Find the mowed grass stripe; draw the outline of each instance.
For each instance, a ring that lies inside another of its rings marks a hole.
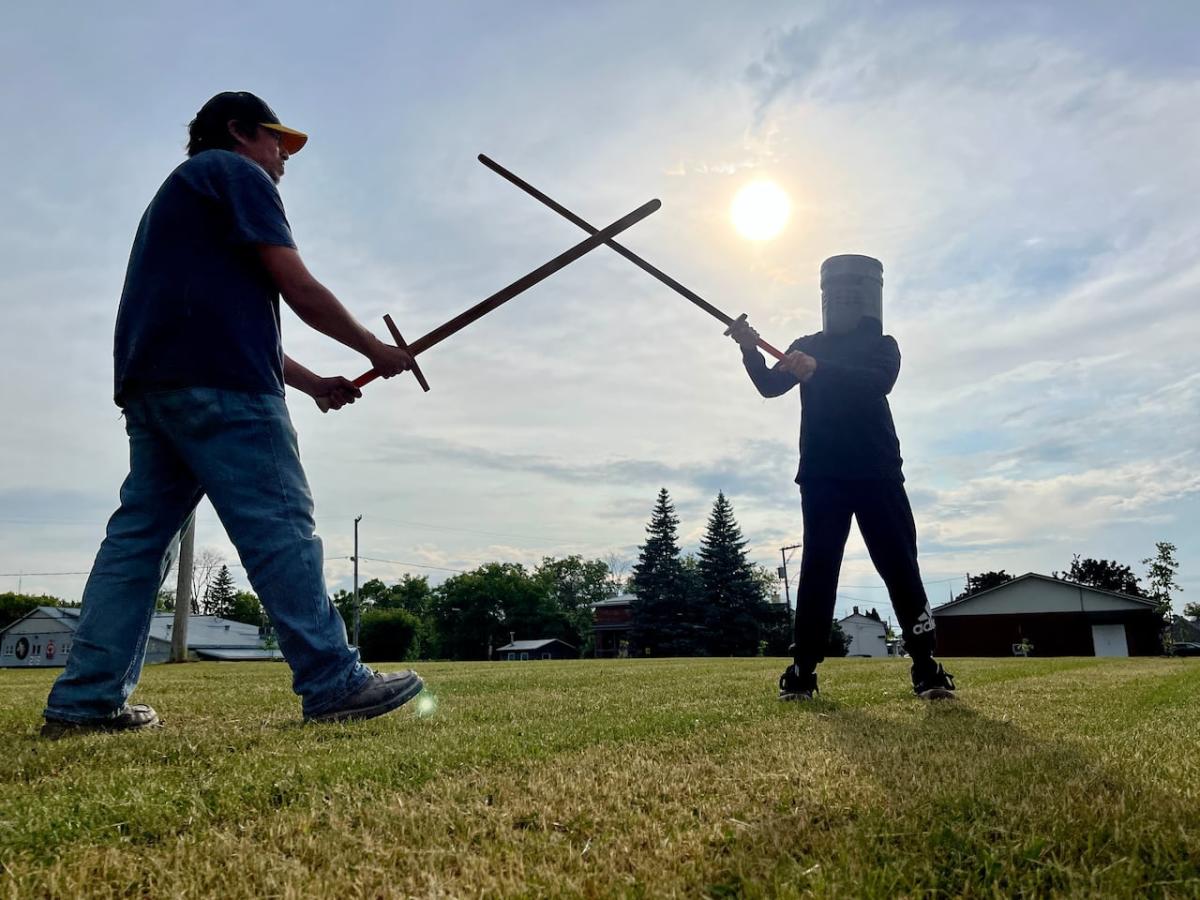
[[[1157,768],[1136,766],[1136,778],[1110,766],[1142,751],[1128,737],[1145,732],[1135,710],[1164,708],[1194,718],[1198,669],[1166,661],[963,661],[956,666],[968,688],[958,709],[934,710],[909,699],[903,665],[854,661],[829,664],[826,701],[807,708],[776,703],[762,682],[775,676],[776,660],[447,667],[428,674],[443,689],[440,715],[423,723],[398,719],[334,729],[294,729],[276,722],[240,749],[240,769],[214,750],[237,735],[191,735],[198,759],[253,781],[253,772],[274,777],[272,803],[243,805],[240,825],[215,815],[149,832],[94,835],[66,853],[46,855],[29,846],[9,860],[9,886],[41,892],[108,884],[115,892],[175,882],[190,892],[332,894],[338,885],[369,893],[740,894],[919,892],[925,889],[976,892],[991,884],[1024,889],[1133,895],[1159,879],[1190,890],[1194,810]],[[119,749],[153,736],[86,739],[123,776],[90,784],[101,793],[129,778]],[[416,743],[424,744],[430,762],[424,780],[386,774],[409,763]],[[1119,708],[1119,727],[1096,729],[1096,709]]]
[[[163,702],[152,689],[148,697],[168,710],[186,699],[193,715],[185,721],[180,715],[166,733],[84,738],[107,751],[108,765],[96,768],[89,753],[78,753],[78,743],[51,745],[33,739],[12,770],[13,778],[33,787],[42,800],[24,822],[10,816],[0,818],[0,848],[9,844],[2,831],[22,832],[27,847],[49,849],[58,841],[152,839],[157,834],[170,834],[173,824],[240,819],[252,809],[276,809],[313,790],[336,783],[347,766],[387,790],[411,788],[439,770],[517,756],[532,758],[605,740],[651,739],[749,715],[745,702],[771,698],[763,661],[674,661],[627,664],[561,664],[542,669],[468,666],[431,667],[430,680],[442,687],[442,715],[403,732],[385,754],[368,751],[370,736],[397,730],[396,718],[343,728],[303,728],[285,714],[264,719],[260,710],[290,706],[278,684],[279,666],[247,666],[241,674],[215,666],[152,671],[166,676],[169,689],[196,671],[197,689],[185,697],[171,689]],[[839,703],[856,704],[908,694],[902,666],[853,661],[833,673]],[[72,782],[61,816],[54,816],[53,799],[66,778]],[[87,821],[88,792],[98,795],[100,822]],[[769,703],[754,714],[782,715],[788,708]],[[1053,661],[1039,661],[1028,674],[1056,671]],[[219,679],[239,676],[235,696]],[[572,728],[558,728],[548,717],[571,722]],[[503,691],[505,703],[490,703],[489,696]],[[457,740],[438,742],[449,728]],[[50,777],[52,785],[41,787],[38,777]]]

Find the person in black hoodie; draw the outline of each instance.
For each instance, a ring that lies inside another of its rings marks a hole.
[[[953,697],[954,679],[934,660],[935,626],[919,573],[915,523],[905,488],[899,444],[887,399],[900,371],[900,353],[895,339],[882,333],[882,263],[868,256],[840,255],[826,260],[821,266],[822,330],[792,342],[784,360],[769,368],[754,344],[758,334],[743,318],[730,327],[730,336],[740,345],[746,370],[762,397],[781,397],[799,383],[801,400],[800,459],[796,482],[800,485],[804,538],[791,663],[780,678],[780,700],[809,700],[817,691],[816,667],[824,658],[831,630],[839,572],[853,515],[874,564],[885,583],[902,629],[904,644],[913,661],[911,673],[915,692],[926,700]]]

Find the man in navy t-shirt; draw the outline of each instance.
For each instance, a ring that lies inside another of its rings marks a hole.
[[[151,707],[126,703],[138,681],[167,550],[201,498],[207,494],[246,567],[247,575],[270,617],[308,720],[364,719],[393,710],[419,693],[423,681],[412,671],[382,675],[363,665],[326,593],[321,540],[314,534],[313,504],[284,397],[284,384],[311,395],[321,408],[338,409],[361,395],[348,378],[318,376],[283,353],[280,330],[280,294],[306,324],[363,354],[380,374],[387,378],[412,367],[409,354],[372,336],[308,271],[298,253],[277,187],[289,158],[304,146],[308,136],[283,125],[264,101],[247,92],[224,92],[208,101],[189,125],[188,158],[163,183],[141,220],[132,248],[116,324],[114,398],[124,413],[130,444],[130,472],[84,591],[81,617],[66,668],[50,692],[43,731],[48,738],[79,730],[130,730],[159,724]]]

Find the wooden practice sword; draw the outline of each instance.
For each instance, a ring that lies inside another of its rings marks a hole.
[[[596,230],[591,236],[440,326],[409,344],[405,344],[389,320],[389,328],[398,345],[414,357],[444,340],[597,247],[661,208],[661,201],[654,199],[601,230]],[[377,370],[371,369],[353,380],[354,385],[361,388],[378,377]],[[428,389],[418,371],[414,371],[422,382],[423,388]],[[318,402],[324,411],[329,405]]]
[[[609,239],[604,242],[612,249],[654,277],[727,326],[746,319],[746,315],[742,314],[735,320],[674,279],[616,241]],[[592,235],[599,235],[600,231],[577,215],[485,155],[481,153],[478,157],[480,162],[513,184]],[[759,347],[778,360],[783,360],[785,354],[759,337],[755,342]]]

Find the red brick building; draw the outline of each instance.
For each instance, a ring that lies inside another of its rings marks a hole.
[[[596,658],[612,658],[624,655],[628,652],[631,631],[633,626],[632,609],[633,595],[624,594],[592,604],[594,612],[594,641]]]

